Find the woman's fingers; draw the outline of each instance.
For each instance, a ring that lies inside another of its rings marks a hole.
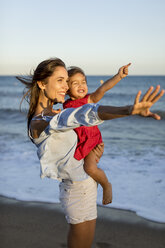
[[[101,149],[104,148],[104,142],[101,143],[96,146],[99,146]]]
[[[149,115],[149,117],[151,117],[157,120],[160,120],[161,118],[159,115],[151,112]]]
[[[61,112],[61,109],[55,109],[57,110],[52,110],[53,113],[57,114]]]
[[[145,94],[142,99],[141,102],[144,102],[148,100],[149,96],[150,96],[153,89],[153,86],[151,86]],[[153,94],[155,92],[154,90]],[[156,92],[156,94],[157,94],[157,93]]]
[[[152,94],[150,94],[147,100],[150,101],[152,101],[155,97],[159,91],[160,89],[160,85],[157,85],[155,90],[154,90]]]
[[[157,102],[164,94],[165,90],[161,90],[161,92],[155,97],[154,98],[152,101],[153,104]]]
[[[152,93],[153,87],[151,86],[143,97],[142,100],[138,100],[140,99],[141,91],[138,92],[135,99],[134,105],[132,110],[132,114],[138,114],[142,116],[149,117],[151,117],[157,120],[159,120],[162,118],[157,114],[155,114],[149,111],[149,110],[154,103],[155,103],[164,95],[165,91],[165,90],[161,90],[161,91],[159,94],[160,88],[159,84],[153,92]]]
[[[153,87],[151,86],[147,92],[143,97],[141,101],[142,102],[152,102],[152,104],[156,103],[163,95],[164,94],[164,90],[160,90],[162,91],[158,94],[158,93],[160,89],[160,85],[159,84],[153,92],[152,93]]]
[[[102,144],[98,144],[93,150],[94,152],[97,157],[101,157],[104,151],[104,143],[100,143]]]
[[[141,91],[139,91],[136,96],[135,99],[134,104],[138,104],[139,102],[140,97],[141,95]]]
[[[104,150],[104,143],[103,142],[99,144],[94,148],[97,149],[99,151],[103,152]]]

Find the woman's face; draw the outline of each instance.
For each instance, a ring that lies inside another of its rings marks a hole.
[[[44,85],[44,93],[47,98],[55,102],[63,103],[65,100],[65,96],[68,89],[68,83],[67,85],[68,75],[67,71],[64,67],[58,66],[55,70],[53,74],[48,79],[48,83]]]

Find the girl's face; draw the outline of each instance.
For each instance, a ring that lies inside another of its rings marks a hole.
[[[69,88],[69,89],[68,93],[72,100],[84,98],[88,92],[88,89],[86,79],[84,75],[80,73],[76,73],[76,74],[69,78],[68,84]]]
[[[46,97],[54,102],[56,102],[63,103],[65,100],[65,96],[68,89],[68,75],[67,71],[64,67],[58,66],[55,70],[53,74],[48,79],[48,80],[47,84],[43,85],[44,94]]]

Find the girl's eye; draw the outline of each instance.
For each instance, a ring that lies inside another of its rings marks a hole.
[[[75,81],[71,83],[73,84],[71,85],[75,85],[79,84]]]

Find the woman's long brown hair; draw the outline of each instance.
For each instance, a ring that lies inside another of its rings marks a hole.
[[[40,91],[40,89],[37,83],[37,81],[41,81],[46,84],[47,82],[48,77],[50,77],[53,73],[55,71],[56,67],[60,66],[66,68],[65,64],[61,59],[57,58],[53,58],[44,61],[39,64],[33,74],[33,75],[30,76],[26,78],[26,77],[17,76],[16,78],[26,86],[26,92],[23,96],[20,105],[20,107],[24,99],[25,100],[29,103],[29,108],[27,116],[27,126],[29,130],[29,128],[30,122],[34,114],[38,103]]]

